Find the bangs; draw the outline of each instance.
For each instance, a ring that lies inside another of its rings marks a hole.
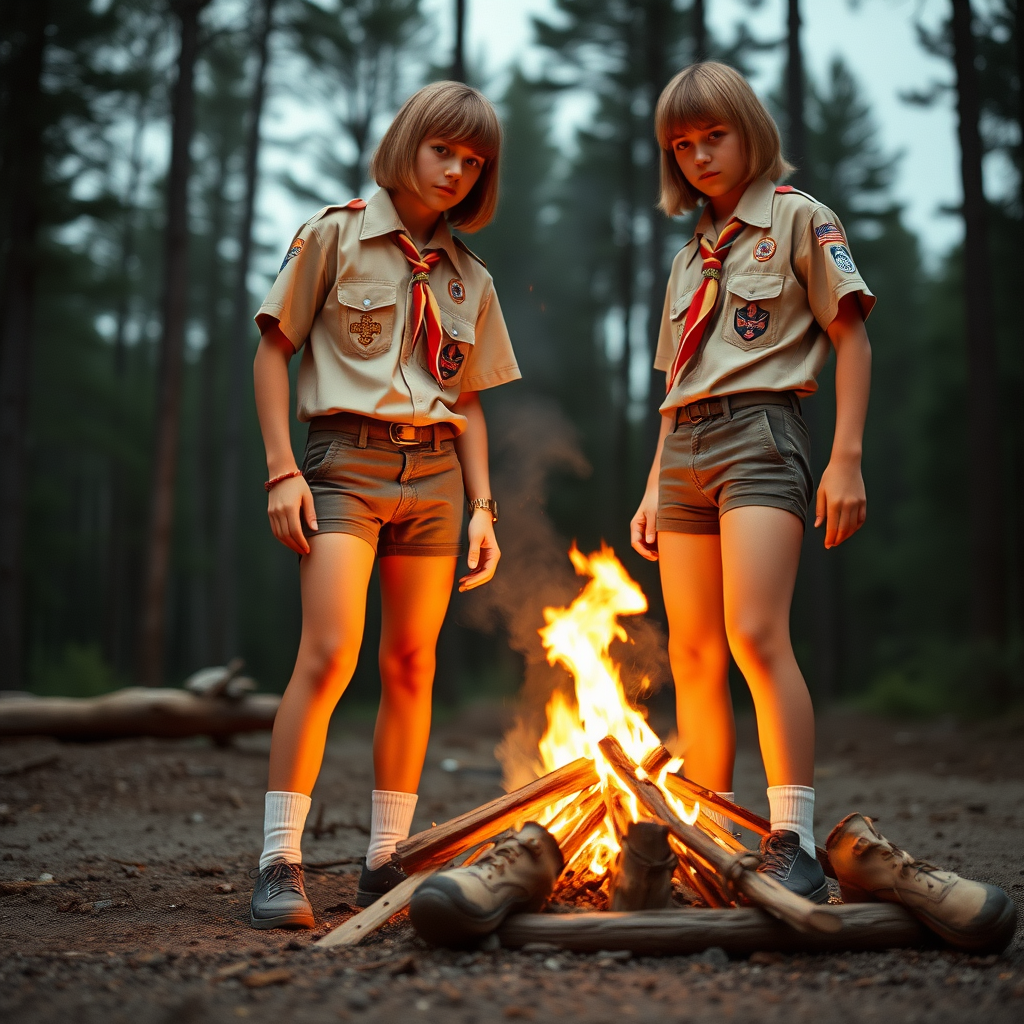
[[[719,77],[708,74],[706,65],[697,64],[679,75],[674,89],[666,89],[661,98],[656,111],[655,130],[659,146],[663,149],[671,149],[672,140],[688,129],[704,129],[723,122],[743,129],[743,120],[728,94],[721,87],[722,83],[713,79]]]
[[[439,103],[436,110],[425,111],[422,139],[434,137],[466,146],[486,160],[492,160],[499,154],[501,143],[501,128],[493,106],[477,93],[467,89],[464,96],[445,97],[446,102]]]

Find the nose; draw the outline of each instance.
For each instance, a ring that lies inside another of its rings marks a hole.
[[[462,172],[461,160],[456,160],[446,166],[444,172],[445,178],[456,180],[461,178]]]

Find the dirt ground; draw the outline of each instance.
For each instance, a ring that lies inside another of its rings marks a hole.
[[[369,729],[333,734],[303,848],[309,869],[306,884],[319,921],[315,932],[253,931],[247,922],[250,877],[260,846],[268,737],[254,735],[221,750],[204,741],[135,741],[74,746],[45,740],[6,742],[0,756],[0,1019],[13,1022],[186,1024],[243,1019],[258,1022],[441,1020],[455,1024],[513,1020],[602,1022],[771,1021],[995,1022],[1024,1020],[1024,946],[1021,933],[1002,957],[977,957],[936,949],[831,955],[756,955],[731,961],[718,949],[693,957],[638,958],[544,953],[433,951],[415,938],[404,915],[357,947],[323,953],[311,942],[353,913],[355,862],[365,849],[371,784]],[[819,843],[838,819],[855,809],[879,818],[882,832],[916,855],[1005,888],[1019,904],[1024,894],[1024,728],[1018,723],[913,725],[835,716],[821,722],[817,779]],[[501,792],[492,752],[498,729],[497,714],[478,708],[434,733],[414,829],[462,812]],[[764,783],[750,722],[743,724],[736,787],[739,801],[765,813]],[[457,772],[441,770],[443,759],[458,760]]]

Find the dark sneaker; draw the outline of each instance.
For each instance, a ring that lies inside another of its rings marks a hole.
[[[460,946],[493,932],[511,912],[538,911],[551,892],[563,866],[563,858],[556,842],[548,831],[535,822],[528,822],[519,832],[506,835],[472,865],[439,872],[426,879],[415,892],[410,903],[410,919],[418,934],[433,945]]]
[[[871,819],[858,814],[851,814],[842,820],[829,835],[826,846],[840,885],[844,901],[849,903],[880,900],[902,904],[923,923],[955,947],[978,952],[1001,952],[1013,939],[1016,930],[1017,908],[1006,892],[996,886],[971,880],[916,859],[890,842],[875,829]]]
[[[616,867],[612,877],[611,911],[632,911],[667,908],[671,903],[673,874],[678,862],[668,843],[668,828],[658,822],[631,822],[623,839]]]
[[[364,858],[358,884],[356,902],[359,907],[368,907],[381,897],[393,889],[407,877],[404,871],[396,864],[392,862],[387,862],[377,869],[369,869]]]
[[[315,923],[313,912],[304,890],[302,865],[280,861],[276,861],[259,871],[251,899],[250,920],[252,926],[259,929],[280,928],[312,928]]]
[[[760,848],[761,864],[756,870],[773,878],[789,890],[815,903],[827,903],[829,896],[828,884],[823,870],[817,860],[809,855],[801,847],[796,832],[776,830],[762,837]]]

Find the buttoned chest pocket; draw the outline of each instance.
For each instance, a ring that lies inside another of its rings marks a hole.
[[[692,303],[697,287],[695,286],[686,290],[672,302],[669,312],[669,316],[672,323],[672,330],[674,342],[678,345],[685,323],[687,312]]]
[[[438,366],[442,387],[456,387],[460,385],[464,374],[466,362],[475,343],[475,326],[473,322],[458,314],[448,304],[439,304],[443,334],[438,360]]]
[[[770,347],[776,342],[779,335],[784,276],[779,274],[747,273],[731,275],[726,282],[726,297],[722,320],[722,337],[736,347],[746,350]]]
[[[397,294],[397,286],[389,282],[346,280],[338,283],[338,291],[341,343],[344,350],[368,358],[388,350],[393,340]]]

